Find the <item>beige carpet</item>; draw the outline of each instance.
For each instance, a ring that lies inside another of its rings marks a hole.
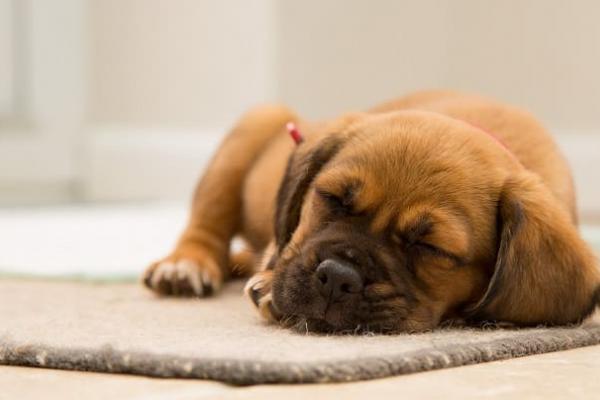
[[[234,285],[214,299],[158,299],[135,284],[99,284],[64,282],[49,282],[5,279],[0,282],[0,364],[138,374],[152,376],[214,379],[235,384],[250,384],[274,382],[330,382],[369,379],[549,352],[600,343],[600,324],[592,320],[580,327],[548,329],[506,330],[441,330],[427,334],[386,336],[322,336],[298,334],[260,323],[247,299],[241,298],[241,284]]]

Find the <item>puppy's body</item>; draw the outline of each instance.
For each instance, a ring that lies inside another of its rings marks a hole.
[[[426,111],[446,116],[471,124],[484,130],[479,133],[483,136],[492,134],[529,170],[538,174],[569,212],[575,222],[577,219],[573,183],[568,165],[551,137],[535,118],[519,109],[501,104],[479,97],[451,92],[431,91],[417,93],[373,108],[369,113],[385,113],[397,111]],[[275,207],[275,198],[289,157],[295,146],[285,132],[285,127],[281,125],[279,134],[267,144],[250,170],[244,188],[243,235],[260,252],[273,237],[273,215]],[[309,136],[323,132],[336,132],[336,125],[342,127],[354,118],[350,115],[329,123],[311,123],[301,120],[299,124],[303,135]],[[429,130],[428,123],[429,115],[421,115],[420,121],[423,125],[421,130]],[[291,119],[297,119],[290,111],[282,108],[279,112]],[[499,145],[490,140],[491,147]]]
[[[533,117],[517,109],[474,96],[438,91],[417,93],[361,113],[348,114],[329,122],[313,123],[301,120],[285,107],[260,107],[247,113],[225,141],[197,189],[190,222],[172,255],[150,267],[146,274],[147,286],[166,294],[208,294],[232,273],[231,264],[244,263],[259,271],[248,284],[249,292],[262,315],[269,319],[299,322],[319,330],[346,330],[360,326],[383,331],[427,330],[447,319],[461,318],[505,321],[522,324],[577,322],[594,308],[599,279],[592,254],[576,233],[576,211],[573,186],[568,166],[550,136]],[[240,233],[256,256],[228,261],[229,241]],[[285,122],[295,121],[306,140],[297,148],[285,131]],[[570,304],[560,303],[567,295]]]

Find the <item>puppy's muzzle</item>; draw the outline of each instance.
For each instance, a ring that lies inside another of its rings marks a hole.
[[[327,259],[319,264],[315,272],[317,279],[317,287],[319,292],[323,297],[327,303],[343,302],[347,299],[354,297],[362,292],[364,285],[363,280],[355,268],[351,265],[345,262],[332,259]]]

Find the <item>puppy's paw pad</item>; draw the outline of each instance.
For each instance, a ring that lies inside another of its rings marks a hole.
[[[199,262],[186,258],[177,260],[166,260],[158,263],[150,267],[146,272],[144,279],[145,285],[151,289],[163,295],[188,296],[194,296],[203,297],[208,296],[220,289],[222,282],[222,277],[216,263],[210,262],[199,263]]]

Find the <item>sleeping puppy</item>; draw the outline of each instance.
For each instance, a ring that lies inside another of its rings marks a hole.
[[[147,269],[143,280],[148,287],[161,294],[206,296],[215,292],[234,274],[256,271],[245,288],[261,315],[271,321],[325,332],[340,331],[414,332],[431,329],[447,321],[492,321],[523,325],[576,323],[590,314],[600,298],[600,277],[593,254],[578,234],[573,184],[567,164],[549,134],[533,117],[518,109],[459,92],[420,92],[362,113],[351,113],[329,122],[312,123],[299,119],[290,109],[278,106],[261,106],[245,114],[224,141],[198,185],[189,222],[173,252]],[[238,234],[247,242],[249,250],[229,257],[230,241]],[[297,145],[287,136],[285,125],[294,122],[303,140]]]

